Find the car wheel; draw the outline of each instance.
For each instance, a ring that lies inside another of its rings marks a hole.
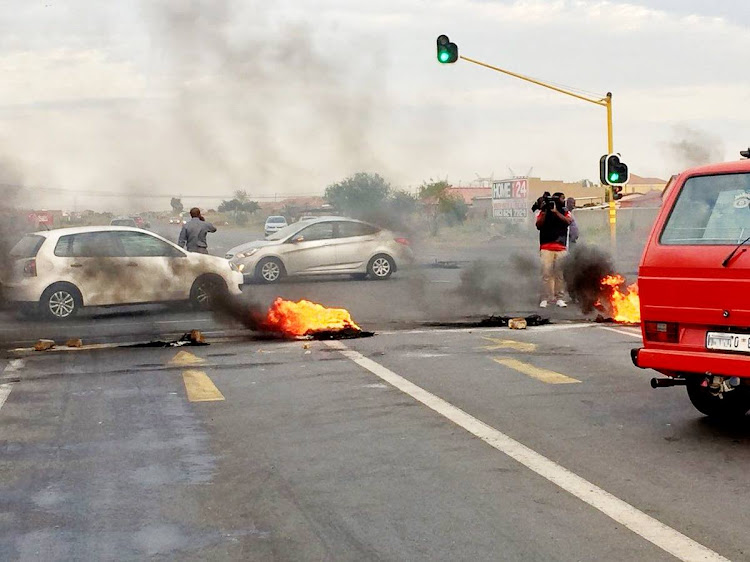
[[[371,278],[378,280],[384,280],[389,278],[395,269],[395,264],[393,260],[390,256],[384,254],[380,254],[371,259],[368,265],[368,273]]]
[[[195,310],[210,310],[217,299],[229,294],[226,283],[219,275],[203,275],[194,281],[190,294],[190,302]]]
[[[265,258],[260,261],[256,267],[256,278],[263,283],[269,284],[278,282],[285,274],[285,270],[281,261],[276,258]]]
[[[722,398],[712,395],[708,388],[700,386],[701,378],[688,381],[687,387],[687,392],[691,402],[697,410],[709,417],[722,420],[731,420],[741,418],[750,410],[750,391],[747,386],[740,386],[729,392],[724,393]]]
[[[74,286],[67,283],[58,283],[47,288],[40,299],[40,308],[42,313],[46,318],[57,321],[63,321],[75,317],[82,306],[82,298],[78,289]]]

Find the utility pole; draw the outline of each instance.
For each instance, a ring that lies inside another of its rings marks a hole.
[[[515,78],[529,82],[568,96],[606,108],[607,130],[607,154],[612,154],[614,150],[613,141],[612,92],[608,92],[604,98],[598,99],[582,95],[566,89],[485,63],[462,55],[458,54],[458,48],[455,43],[450,42],[447,36],[441,35],[438,39],[438,62],[443,64],[452,63],[458,59],[502,73]],[[617,245],[616,236],[616,210],[613,190],[612,186],[604,186],[608,195],[609,206],[610,243],[613,254],[615,254]]]

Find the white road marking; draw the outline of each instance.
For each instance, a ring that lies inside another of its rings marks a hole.
[[[11,391],[13,387],[13,383],[8,383],[6,384],[0,384],[0,409],[3,406]]]
[[[22,359],[15,359],[10,361],[3,371],[5,373],[11,373],[18,372],[25,365],[25,361]],[[5,384],[0,384],[0,409],[1,409],[11,392],[13,387],[13,383],[7,383]]]
[[[624,327],[621,329],[604,326],[599,326],[599,328],[617,333],[619,334],[637,338],[642,340],[642,335],[640,331],[636,332],[625,331]]]
[[[431,393],[357,352],[349,349],[341,341],[324,341],[326,345],[341,352],[347,358],[448,419],[544,478],[588,504],[655,545],[683,561],[729,561],[722,556],[595,485],[558,464]]]

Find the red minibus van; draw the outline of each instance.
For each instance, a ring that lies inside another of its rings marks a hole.
[[[750,151],[742,151],[743,160],[694,168],[675,176],[665,188],[661,211],[654,224],[640,262],[638,281],[641,311],[643,347],[632,350],[631,355],[635,366],[656,370],[669,378],[652,378],[652,387],[685,385],[691,402],[701,413],[718,418],[743,417],[750,408],[750,251]]]

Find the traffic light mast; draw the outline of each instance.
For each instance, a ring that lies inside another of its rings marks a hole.
[[[458,49],[456,45],[456,60],[459,59],[535,84],[560,93],[594,104],[605,107],[607,114],[607,154],[612,154],[614,151],[613,141],[612,110],[612,95],[609,91],[605,97],[600,99],[588,97],[542,81],[538,80],[494,66],[462,55],[458,55]],[[612,186],[608,186],[609,194],[609,208],[610,240],[613,253],[616,249],[616,210]],[[444,38],[448,40],[447,36],[441,35],[438,39],[438,45],[440,45],[440,38]],[[444,62],[456,62],[454,61],[442,61],[438,52],[439,61]],[[455,42],[450,44],[455,46]]]

